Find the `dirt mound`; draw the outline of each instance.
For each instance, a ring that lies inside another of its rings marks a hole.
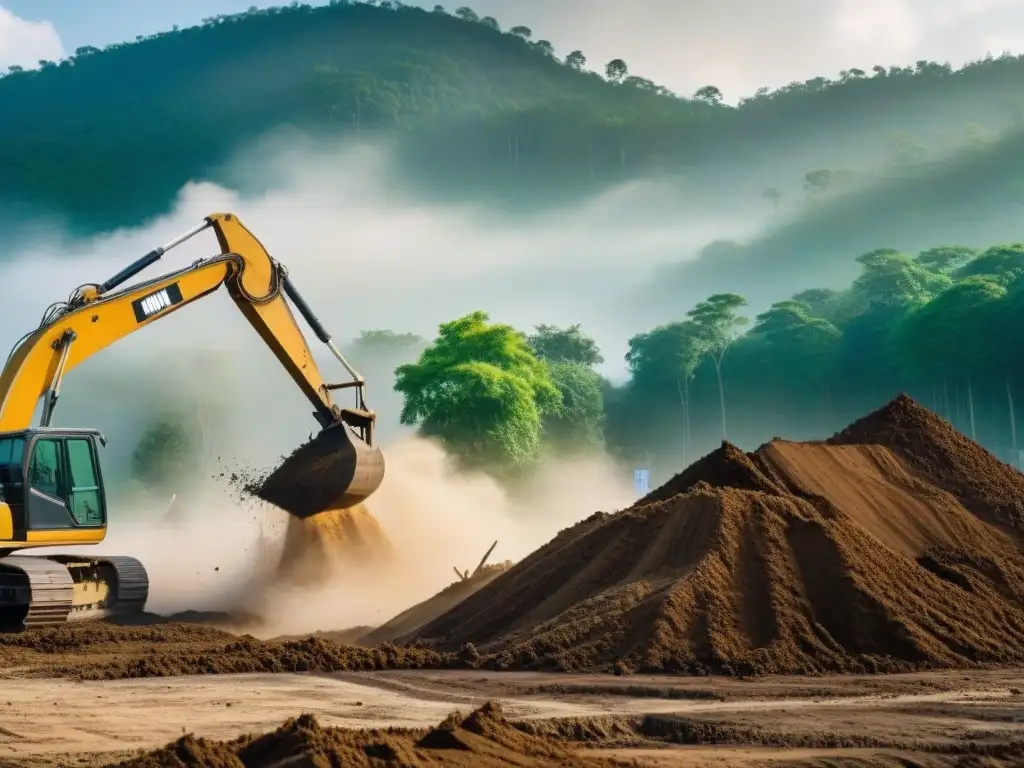
[[[419,766],[470,766],[484,768],[504,766],[600,766],[608,763],[580,757],[545,739],[522,732],[508,723],[498,705],[488,703],[465,718],[456,711],[434,729],[420,730],[390,728],[358,731],[322,727],[314,716],[306,714],[288,721],[276,731],[259,737],[246,737],[230,742],[215,742],[186,736],[162,749],[118,764],[118,768],[266,768],[285,765],[322,766],[365,766],[392,764],[415,768]]]
[[[776,492],[781,489],[757,467],[754,458],[748,455],[735,446],[727,442],[723,442],[720,448],[703,457],[679,474],[638,501],[637,506],[665,500],[687,491],[698,483],[703,482],[715,487],[732,488],[756,491]]]
[[[1024,534],[1024,476],[1015,468],[1001,461],[982,447],[955,429],[950,424],[905,395],[900,395],[885,406],[854,423],[828,441],[835,445],[858,444],[878,444],[890,448],[927,481],[955,496],[963,506],[984,520]]]
[[[341,570],[351,568],[373,568],[387,565],[394,561],[395,551],[392,543],[378,522],[362,504],[348,509],[327,511],[307,518],[289,517],[283,550],[277,570],[276,577],[289,583],[308,586],[324,583]]]
[[[470,641],[493,667],[747,673],[908,670],[913,668],[1024,661],[1024,556],[1012,540],[989,521],[996,519],[980,493],[1012,470],[961,436],[953,440],[940,421],[906,398],[900,399],[826,443],[770,443],[749,456],[726,444],[633,507],[618,514],[594,516],[572,528],[415,633],[418,641],[452,652]],[[943,457],[943,484],[934,480],[921,457]],[[986,477],[964,491],[955,478]],[[904,453],[892,435],[903,435]],[[853,443],[859,433],[868,444]]]
[[[359,638],[357,642],[361,645],[369,646],[398,641],[404,636],[414,633],[420,627],[445,613],[512,567],[512,561],[490,565],[485,565],[474,576],[453,583],[434,596],[404,611],[379,627]]]

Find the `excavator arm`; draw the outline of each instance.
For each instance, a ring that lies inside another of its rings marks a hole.
[[[83,361],[126,336],[201,299],[225,285],[232,299],[313,406],[315,415],[325,433],[331,434],[330,452],[321,447],[307,458],[305,467],[295,465],[270,477],[279,492],[263,498],[278,504],[296,488],[283,489],[284,481],[300,487],[314,482],[309,464],[315,464],[320,475],[333,473],[333,486],[323,490],[316,504],[332,506],[351,506],[375,491],[383,478],[383,459],[373,443],[375,414],[364,406],[364,381],[345,359],[325,329],[293,286],[284,267],[273,259],[256,237],[231,213],[209,215],[202,224],[143,257],[102,284],[83,285],[66,302],[52,307],[36,330],[25,337],[12,352],[0,376],[0,433],[28,429],[40,399],[44,398],[40,427],[48,427],[57,401],[63,376]],[[221,254],[197,261],[190,266],[123,289],[118,288],[174,248],[208,228],[215,231]],[[286,296],[349,373],[351,381],[340,384],[326,384],[288,304]],[[342,408],[334,402],[333,390],[356,388],[357,400],[354,408]],[[318,510],[304,507],[304,511],[289,510],[304,517]],[[334,464],[323,460],[329,452]]]
[[[309,401],[323,430],[290,456],[255,489],[260,497],[299,517],[356,505],[376,491],[384,476],[383,456],[373,444],[374,413],[365,408],[363,379],[346,361],[324,328],[294,288],[285,270],[232,214],[214,214],[192,230],[141,258],[102,284],[81,285],[67,301],[49,307],[39,326],[16,344],[0,374],[0,632],[143,611],[148,599],[149,577],[142,562],[127,556],[86,557],[80,554],[22,555],[24,549],[100,543],[104,539],[108,520],[102,472],[95,445],[104,439],[94,430],[50,427],[63,376],[89,357],[126,336],[215,292],[221,284]],[[180,270],[123,289],[122,285],[162,258],[163,254],[208,228],[215,232],[221,252]],[[334,385],[325,383],[289,305],[289,300],[347,370],[352,381]],[[356,388],[356,408],[341,408],[333,400],[334,389]],[[30,425],[41,397],[44,402],[39,426]]]
[[[344,417],[360,430],[371,445],[374,415],[365,409],[362,379],[351,367],[292,284],[283,266],[273,260],[256,237],[232,214],[209,215],[202,225],[148,254],[103,284],[83,286],[14,349],[0,376],[0,432],[28,428],[40,398],[45,396],[43,422],[47,425],[63,375],[88,358],[126,336],[215,292],[222,285],[226,285],[231,298],[312,404],[320,424],[325,427]],[[116,288],[161,258],[164,253],[210,227],[216,233],[221,254],[118,292]],[[326,384],[284,296],[290,298],[318,336],[340,360],[352,376],[352,382],[341,385]],[[330,390],[349,387],[358,388],[357,409],[341,409],[334,401]]]

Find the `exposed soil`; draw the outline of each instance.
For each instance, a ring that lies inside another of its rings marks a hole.
[[[434,596],[404,611],[379,627],[358,638],[359,645],[372,646],[384,643],[398,642],[424,625],[436,619],[512,567],[513,563],[508,561],[503,563],[482,566],[478,573],[468,578],[453,583]]]
[[[373,672],[338,676],[262,675],[157,681],[88,682],[70,686],[37,681],[5,686],[8,696],[0,739],[0,766],[215,765],[219,757],[231,765],[367,765],[366,744],[390,743],[400,757],[388,762],[381,753],[376,764],[435,765],[464,758],[475,765],[588,765],[599,759],[637,766],[891,765],[898,766],[1019,766],[1024,752],[1020,669],[862,677],[831,676],[812,689],[796,678],[764,678],[748,681],[725,678],[678,678],[677,686],[693,695],[663,698],[664,677],[638,675],[631,679],[526,673],[448,672]],[[447,712],[480,710],[492,723],[482,734]],[[308,713],[276,729],[282,709]],[[462,743],[463,729],[492,742]],[[139,709],[160,710],[161,718],[134,718]],[[556,692],[567,679],[579,687],[579,692]],[[153,750],[146,763],[138,748]],[[501,710],[485,703],[501,699]]]
[[[578,757],[553,740],[525,733],[509,724],[498,704],[488,703],[466,716],[455,712],[434,728],[427,730],[398,729],[394,728],[358,731],[322,727],[314,716],[308,714],[289,720],[274,732],[258,737],[246,737],[227,743],[198,739],[188,735],[160,750],[117,764],[121,768],[176,768],[183,766],[218,768],[266,768],[285,765],[364,766],[395,764],[413,768],[417,766],[469,766],[483,768],[502,766],[593,766],[608,765],[595,758]]]
[[[889,447],[927,481],[955,496],[962,505],[982,520],[1024,533],[1024,476],[1015,468],[1003,462],[944,421],[903,394],[884,407],[855,422],[827,442],[834,445],[877,444]]]
[[[461,665],[456,655],[390,645],[369,648],[347,645],[318,637],[310,637],[289,641],[261,641],[249,636],[239,636],[209,626],[175,623],[124,626],[103,622],[89,622],[0,636],[0,670],[15,670],[22,677],[69,677],[87,680],[101,680],[205,674],[296,672],[329,672],[357,670],[443,668]]]
[[[612,515],[598,514],[558,535],[555,539],[415,633],[417,643],[453,652],[471,642],[491,668],[718,673],[731,674],[884,671],[1024,662],[1024,555],[1003,529],[1014,524],[1024,491],[1024,478],[909,399],[902,396],[829,441],[803,444],[775,441],[748,455],[727,443],[628,510]]]

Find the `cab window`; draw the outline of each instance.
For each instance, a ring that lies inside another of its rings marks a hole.
[[[95,525],[101,523],[103,518],[100,493],[93,447],[89,440],[69,438],[66,443],[70,481],[70,492],[67,500],[70,512],[80,525]]]
[[[63,498],[63,484],[60,441],[53,439],[40,439],[34,445],[29,470],[29,480],[32,487],[41,492],[59,498]]]
[[[0,483],[21,483],[22,463],[25,444],[23,437],[0,439]]]

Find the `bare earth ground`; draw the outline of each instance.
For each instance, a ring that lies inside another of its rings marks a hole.
[[[466,712],[488,700],[500,701],[509,719],[531,720],[538,731],[580,741],[579,749],[589,755],[654,766],[735,765],[874,765],[910,759],[923,766],[960,764],[968,741],[991,746],[1024,740],[1024,668],[997,671],[941,672],[883,676],[786,677],[745,680],[705,677],[561,675],[534,673],[491,673],[474,671],[224,675],[85,682],[57,679],[20,679],[5,673],[0,694],[0,766],[98,766],[168,742],[187,732],[219,739],[272,730],[288,717],[306,712],[315,714],[322,724],[358,728],[389,726],[431,727],[456,708]],[[653,715],[644,733],[682,723],[685,731],[717,744],[670,746],[612,726],[639,722],[643,715]],[[596,718],[594,728],[583,729],[565,718]],[[987,757],[977,765],[1000,765]]]

